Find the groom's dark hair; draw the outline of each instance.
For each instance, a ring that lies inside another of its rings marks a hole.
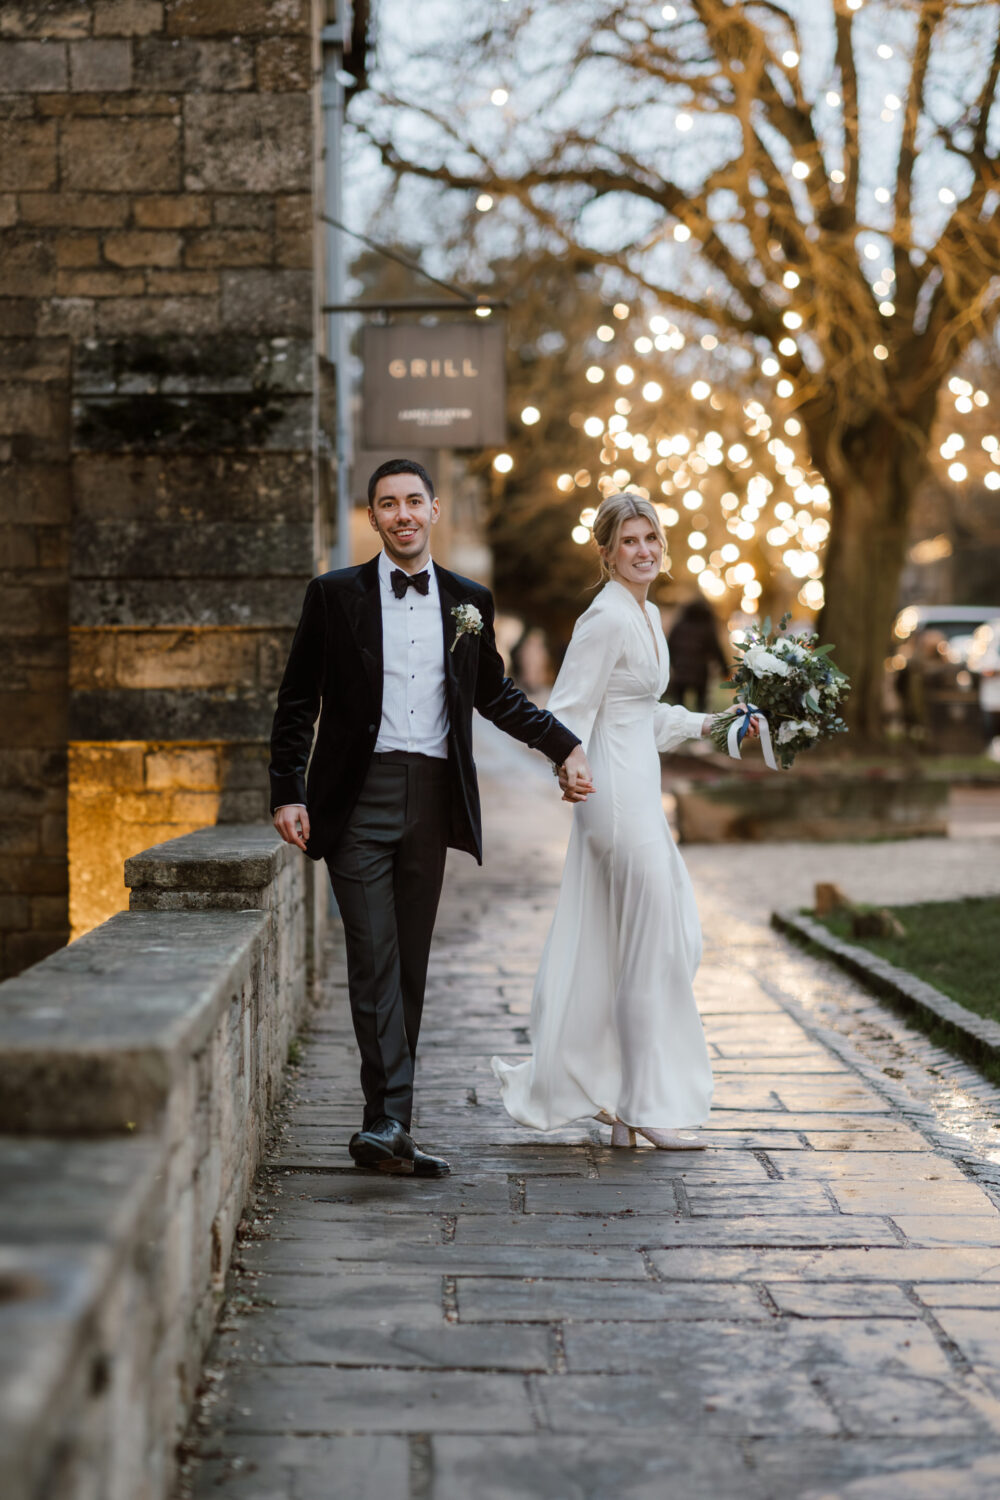
[[[367,488],[368,506],[372,508],[378,483],[381,478],[401,474],[414,474],[419,478],[426,491],[429,501],[434,498],[435,491],[433,481],[427,470],[419,463],[411,459],[400,458],[389,460],[378,466],[369,479]]]

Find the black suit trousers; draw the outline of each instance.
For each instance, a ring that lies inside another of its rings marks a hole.
[[[361,1082],[365,1100],[364,1129],[385,1115],[410,1128],[415,1064],[429,953],[446,861],[451,786],[448,760],[400,752],[376,754],[347,827],[326,859],[345,930],[351,1015],[361,1055]]]

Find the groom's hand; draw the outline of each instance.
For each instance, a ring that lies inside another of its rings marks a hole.
[[[577,745],[559,769],[559,782],[563,792],[563,800],[573,803],[584,801],[595,790],[588,761],[581,745]]]
[[[304,804],[292,804],[277,808],[273,818],[273,825],[284,842],[295,845],[305,852],[310,833],[309,815]]]

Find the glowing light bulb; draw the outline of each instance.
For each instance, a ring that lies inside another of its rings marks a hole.
[[[556,481],[556,485],[557,489],[566,494],[574,488],[574,482],[572,476],[568,473],[564,473],[559,475]]]
[[[938,195],[939,201],[944,204],[953,204],[956,200],[956,194],[949,188],[946,187],[939,190]]]
[[[777,360],[769,356],[762,361],[761,366],[761,370],[764,375],[770,377],[778,374],[780,370],[780,365]]]
[[[835,91],[831,90],[826,93],[825,97],[827,105],[833,108],[839,107],[841,103],[841,96]]]
[[[541,414],[538,408],[530,405],[522,409],[520,414],[521,420],[524,424],[529,426],[537,424],[540,419]]]
[[[610,325],[600,325],[596,331],[598,339],[604,342],[609,342],[615,338],[615,330]]]
[[[489,211],[494,205],[494,199],[489,193],[482,193],[476,199],[475,206],[477,210],[484,213]]]
[[[649,381],[642,388],[642,395],[644,399],[650,402],[659,401],[663,395],[663,389],[661,385],[654,381]]]
[[[586,378],[589,383],[596,384],[604,380],[605,372],[602,367],[595,365],[590,365],[586,371]]]
[[[590,416],[584,423],[584,432],[591,437],[597,437],[603,434],[604,428],[604,424],[601,418],[597,416]]]
[[[711,393],[711,387],[705,380],[700,380],[693,383],[690,389],[690,394],[694,400],[699,401],[707,399]]]
[[[778,345],[779,352],[787,357],[794,355],[797,351],[798,347],[794,339],[787,337],[781,340]]]
[[[798,313],[792,310],[787,310],[782,317],[782,321],[785,327],[791,330],[796,330],[801,328],[803,321],[802,316]]]
[[[784,52],[781,59],[784,66],[791,68],[796,66],[799,62],[799,54],[790,48]]]
[[[803,180],[808,177],[811,169],[808,164],[802,161],[796,161],[793,165],[791,170],[793,177],[799,180]]]
[[[626,320],[630,314],[630,310],[627,304],[619,302],[614,305],[612,310],[614,317],[620,320]]]
[[[683,112],[678,114],[675,120],[675,126],[679,131],[686,132],[692,128],[694,122],[692,117],[688,114]]]
[[[673,229],[673,236],[674,240],[681,243],[686,242],[691,238],[691,231],[685,224],[676,224]]]
[[[590,529],[582,525],[575,525],[571,532],[571,537],[574,542],[579,545],[584,545],[590,540],[591,534]]]
[[[496,472],[503,474],[510,473],[514,466],[514,462],[513,458],[509,453],[501,452],[495,456],[493,463],[493,467]]]
[[[884,344],[877,344],[873,349],[873,354],[878,360],[883,361],[889,357],[889,350]]]
[[[793,290],[800,284],[800,276],[793,270],[789,269],[783,273],[782,282],[786,289]]]
[[[490,97],[492,102],[496,107],[501,107],[508,101],[509,95],[508,91],[503,88],[497,88],[492,91]]]

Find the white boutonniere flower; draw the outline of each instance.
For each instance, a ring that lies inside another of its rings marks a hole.
[[[463,634],[477,635],[481,633],[483,624],[482,617],[478,609],[470,603],[464,603],[452,608],[451,613],[456,621],[456,633],[449,651],[454,652],[460,638]]]

